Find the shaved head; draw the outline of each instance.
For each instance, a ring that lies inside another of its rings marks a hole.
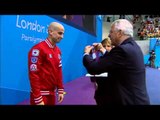
[[[48,30],[52,30],[63,29],[64,31],[64,29],[63,25],[57,22],[54,22],[50,23],[50,24],[48,28]]]

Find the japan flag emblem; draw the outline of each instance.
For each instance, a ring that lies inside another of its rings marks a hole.
[[[38,56],[39,54],[39,50],[37,49],[33,49],[32,52],[32,56]]]

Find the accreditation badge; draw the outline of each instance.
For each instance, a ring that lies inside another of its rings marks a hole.
[[[37,65],[35,64],[31,64],[30,67],[30,71],[37,71]]]

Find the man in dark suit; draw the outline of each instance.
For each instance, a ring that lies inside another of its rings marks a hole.
[[[94,44],[94,46],[86,46],[84,50],[83,64],[87,70],[89,74],[99,74],[101,73],[108,72],[108,78],[106,78],[106,90],[104,91],[105,95],[105,101],[102,105],[149,105],[150,103],[146,87],[145,71],[145,67],[143,59],[143,55],[141,50],[140,48],[133,39],[133,27],[131,23],[127,20],[125,19],[118,19],[111,24],[111,27],[109,35],[110,38],[113,46],[115,46],[116,47],[112,48],[110,52],[106,53],[104,51],[104,56],[97,61],[94,61],[92,57],[88,55],[90,54],[89,53],[93,48],[95,45],[102,53],[104,49],[100,43]]]

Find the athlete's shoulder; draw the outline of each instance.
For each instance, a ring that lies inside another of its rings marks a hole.
[[[41,48],[45,43],[45,41],[42,41],[38,43],[33,46],[32,49],[37,48]]]
[[[56,48],[57,50],[61,55],[61,50],[56,44]]]

